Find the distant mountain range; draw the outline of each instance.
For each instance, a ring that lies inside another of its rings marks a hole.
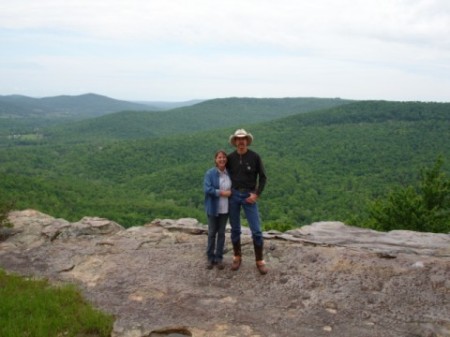
[[[84,142],[99,138],[112,140],[119,139],[134,139],[151,138],[175,134],[264,122],[306,112],[330,108],[350,103],[352,101],[336,98],[226,98],[203,101],[197,100],[182,102],[132,102],[122,101],[95,94],[87,94],[78,96],[62,96],[42,98],[32,98],[18,95],[8,96],[0,96],[0,117],[2,121],[0,128],[0,144],[8,139],[31,133],[35,134],[45,132],[45,139],[55,141]]]
[[[101,138],[113,140],[126,139],[138,139],[159,137],[176,134],[183,134],[197,131],[217,129],[227,127],[239,127],[246,124],[252,124],[269,121],[296,114],[330,108],[348,103],[348,101],[337,99],[298,98],[267,99],[245,98],[226,98],[205,101],[197,104],[164,111],[123,111],[54,127],[46,132],[47,138],[52,138],[51,142],[58,141],[83,142]]]
[[[23,118],[50,118],[65,117],[79,119],[96,117],[115,112],[128,110],[129,111],[150,111],[159,110],[158,106],[154,106],[144,103],[137,103],[114,99],[108,97],[95,94],[83,94],[85,95],[73,96],[66,95],[51,97],[35,98],[19,95],[0,96],[0,117]]]
[[[194,105],[202,102],[205,100],[189,100],[187,101],[174,102],[158,101],[136,101],[136,103],[143,104],[153,107],[159,110],[167,110],[177,108]]]
[[[10,95],[0,96],[0,118],[44,118],[49,119],[58,118],[82,119],[99,117],[108,114],[127,111],[163,111],[194,106],[205,102],[205,100],[193,100],[177,102],[151,101],[138,101],[134,102],[121,100],[91,93],[75,96],[63,95],[59,96],[39,98],[34,98],[22,95]],[[271,109],[270,115],[276,114],[279,108],[279,102],[283,102],[284,106],[293,110],[300,108],[299,112],[303,112],[323,108],[327,108],[349,102],[349,100],[322,98],[283,98],[279,99],[269,98],[258,99],[254,98],[231,98],[207,100],[205,105],[199,106],[200,111],[224,109],[235,114],[245,114],[256,109],[263,109],[265,114]]]

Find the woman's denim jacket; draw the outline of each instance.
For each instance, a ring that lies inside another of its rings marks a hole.
[[[207,171],[204,177],[204,182],[203,187],[205,195],[205,208],[207,216],[218,216],[218,209],[220,193],[220,177],[218,169],[215,166]]]

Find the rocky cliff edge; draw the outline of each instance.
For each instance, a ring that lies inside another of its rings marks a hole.
[[[46,278],[55,283],[74,283],[95,306],[116,316],[112,337],[191,336],[199,337],[246,336],[276,337],[281,336],[319,336],[435,337],[450,336],[450,235],[402,231],[380,232],[347,226],[339,222],[321,222],[283,233],[265,232],[265,259],[270,269],[267,275],[261,276],[255,267],[250,233],[244,229],[243,242],[243,266],[236,273],[229,269],[232,257],[228,233],[227,237],[226,270],[207,270],[205,254],[207,227],[193,219],[157,220],[143,226],[126,229],[107,219],[87,217],[73,223],[31,210],[11,212],[10,220],[15,226],[11,229],[3,229],[0,235],[0,267],[8,271],[34,277]]]

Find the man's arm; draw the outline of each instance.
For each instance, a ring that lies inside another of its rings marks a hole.
[[[258,162],[258,181],[256,193],[258,196],[261,195],[264,189],[266,184],[267,178],[264,166],[262,161],[259,155],[258,156],[257,158]]]

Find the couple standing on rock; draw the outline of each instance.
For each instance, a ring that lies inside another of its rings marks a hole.
[[[208,219],[207,268],[211,269],[216,265],[218,269],[224,269],[223,255],[226,223],[229,217],[231,228],[231,238],[234,255],[231,270],[235,271],[239,269],[242,261],[241,244],[241,231],[240,210],[243,209],[251,230],[255,254],[256,266],[259,272],[264,275],[268,270],[263,259],[263,239],[257,201],[265,186],[266,176],[263,164],[259,155],[247,147],[253,142],[253,136],[242,129],[238,129],[229,139],[230,144],[237,149],[229,154],[222,150],[217,151],[215,155],[215,166],[207,171],[204,178],[205,207]]]

